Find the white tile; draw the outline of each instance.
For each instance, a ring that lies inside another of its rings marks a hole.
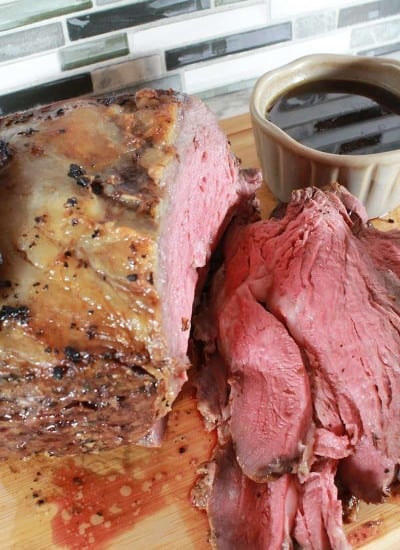
[[[300,39],[322,34],[336,29],[336,25],[337,15],[336,10],[329,10],[325,9],[324,11],[314,12],[308,14],[304,16],[299,16],[294,19],[293,26],[293,39]]]
[[[167,49],[185,44],[203,41],[213,37],[244,31],[267,24],[267,11],[265,3],[260,3],[239,8],[234,8],[175,22],[155,26],[139,31],[132,30],[128,35],[128,39],[130,50],[135,55],[152,52],[156,49]]]
[[[283,65],[305,55],[320,53],[349,53],[350,29],[346,28],[333,32],[328,35],[305,40],[287,43],[233,56],[210,63],[205,63],[197,68],[191,68],[184,70],[185,91],[189,93],[195,93],[216,87],[226,85],[236,81],[259,77],[264,73]]]
[[[318,11],[322,9],[333,8],[337,8],[352,5],[356,5],[360,3],[365,3],[365,0],[324,0],[322,3],[321,0],[307,0],[303,1],[297,0],[271,0],[271,19],[277,19],[290,18],[299,15],[308,13],[312,11]]]
[[[37,84],[56,79],[62,75],[57,50],[47,54],[33,57],[24,58],[23,60],[6,63],[0,65],[0,93],[4,93],[23,88],[33,86]]]
[[[357,27],[352,29],[351,40],[351,46],[354,48],[361,48],[372,47],[378,44],[396,42],[399,40],[400,32],[400,17],[395,17],[397,18],[388,19],[382,22],[375,23]]]
[[[159,55],[154,55],[136,59],[115,65],[112,65],[92,71],[92,77],[94,92],[99,93],[108,92],[132,85],[130,84],[144,80],[148,80],[157,77],[161,75],[161,60]]]

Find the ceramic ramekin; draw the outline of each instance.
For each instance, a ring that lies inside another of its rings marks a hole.
[[[400,95],[400,63],[390,59],[326,54],[306,56],[282,67],[264,74],[255,85],[250,104],[250,110],[257,151],[266,183],[277,198],[285,202],[289,200],[293,189],[313,185],[321,187],[329,183],[338,182],[346,187],[365,204],[370,217],[375,217],[385,214],[400,204],[400,150],[364,155],[341,155],[322,152],[303,145],[296,141],[274,124],[265,118],[266,112],[278,97],[294,86],[314,80],[341,80],[361,82],[381,87],[392,93]]]

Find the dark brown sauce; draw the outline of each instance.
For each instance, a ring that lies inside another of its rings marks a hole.
[[[400,149],[400,97],[382,88],[363,83],[346,81],[321,80],[306,83],[293,88],[278,98],[267,112],[265,117],[279,127],[297,141],[309,147],[325,152],[337,154],[368,154]]]

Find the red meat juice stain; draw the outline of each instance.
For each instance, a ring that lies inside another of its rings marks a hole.
[[[381,529],[382,523],[381,519],[374,521],[368,521],[358,526],[355,530],[348,534],[347,539],[351,546],[357,548],[362,545],[363,545],[372,540],[378,535]]]
[[[58,509],[56,514],[52,521],[52,533],[54,545],[67,546],[70,550],[103,549],[106,543],[134,525],[140,517],[146,516],[154,513],[163,506],[164,500],[161,495],[163,482],[165,478],[163,474],[159,474],[150,481],[133,479],[128,473],[117,473],[99,474],[76,464],[71,460],[53,473],[53,485],[60,490],[47,499],[57,505]]]

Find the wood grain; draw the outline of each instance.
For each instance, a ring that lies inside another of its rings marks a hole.
[[[161,449],[145,449],[129,447],[111,452],[83,456],[74,459],[74,465],[96,474],[98,481],[99,506],[105,506],[107,495],[114,494],[119,476],[126,476],[134,490],[129,495],[122,491],[114,503],[116,507],[129,497],[131,505],[125,518],[125,527],[120,527],[118,521],[112,522],[113,538],[107,542],[103,541],[104,525],[91,525],[92,539],[87,538],[84,545],[69,535],[71,523],[75,518],[78,530],[88,531],[88,525],[80,524],[79,505],[74,511],[76,517],[71,520],[60,504],[63,488],[55,484],[57,473],[71,465],[71,459],[41,457],[25,461],[10,461],[0,464],[0,550],[89,549],[126,550],[209,550],[207,518],[191,506],[190,491],[196,479],[196,472],[202,462],[207,460],[215,440],[213,435],[205,432],[196,409],[191,386],[187,383],[170,416],[166,440]],[[400,549],[400,502],[393,501],[377,506],[362,505],[356,522],[345,528],[355,548],[386,550]],[[248,114],[221,122],[223,128],[228,134],[234,150],[246,166],[258,166]],[[266,215],[275,203],[272,196],[265,187],[260,195]],[[387,217],[395,221],[379,221],[381,229],[391,229],[400,223],[400,210]],[[57,518],[65,518],[65,530],[58,533],[59,544],[54,543],[53,528]],[[77,492],[75,504],[79,503],[79,492]]]

